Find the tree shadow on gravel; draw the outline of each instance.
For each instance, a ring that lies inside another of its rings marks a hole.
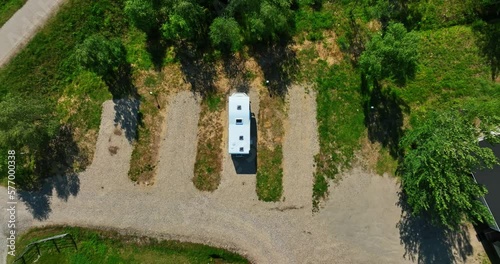
[[[460,230],[454,231],[449,230],[442,227],[435,226],[430,223],[427,217],[423,216],[416,216],[412,215],[409,206],[406,202],[405,194],[399,193],[400,199],[397,205],[402,209],[401,218],[396,226],[399,230],[400,236],[400,243],[405,249],[404,258],[417,263],[425,264],[429,263],[451,264],[460,261],[464,261],[473,254],[473,249],[470,240],[468,230],[466,226],[462,226]]]
[[[265,44],[255,47],[251,52],[252,56],[254,57],[261,68],[264,74],[265,81],[268,89],[271,96],[279,96],[283,98],[288,93],[288,88],[292,83],[295,75],[299,69],[299,63],[295,52],[290,47],[291,42],[287,39],[285,39],[280,42],[273,44]]]
[[[80,150],[73,137],[73,132],[71,127],[67,126],[62,126],[59,130],[57,135],[49,142],[46,149],[43,150],[44,156],[37,164],[37,173],[43,177],[34,185],[23,185],[22,181],[18,183],[26,187],[18,192],[20,201],[23,201],[35,219],[40,220],[47,219],[51,211],[50,204],[51,197],[55,194],[58,198],[66,201],[71,196],[77,196],[80,189],[80,181],[77,172],[86,168],[90,163],[89,158]]]
[[[51,200],[55,190],[56,197],[62,200],[67,201],[70,196],[77,196],[80,189],[80,183],[79,176],[75,173],[71,173],[71,174],[54,176],[45,180],[40,189],[25,191],[27,190],[18,191],[19,199],[24,202],[28,210],[36,220],[43,220],[47,219],[52,211],[51,206]]]
[[[245,60],[240,57],[241,56],[236,56],[232,54],[225,54],[222,59],[223,59],[224,70],[229,80],[229,84],[231,89],[236,89],[237,93],[238,92],[248,93],[250,89],[250,85],[248,81],[247,71],[245,65]]]
[[[59,130],[57,135],[49,143],[46,149],[43,150],[44,156],[38,163],[38,169],[43,178],[35,184],[27,186],[18,192],[20,200],[24,202],[29,211],[35,219],[40,220],[47,219],[51,211],[50,202],[55,190],[55,195],[62,200],[67,201],[70,196],[77,196],[80,189],[80,180],[75,170],[82,170],[90,164],[88,157],[81,152],[73,137],[73,132],[70,126],[62,126]],[[41,186],[39,189],[33,186]],[[19,184],[23,185],[22,180]],[[77,168],[74,164],[78,164]]]
[[[215,64],[202,50],[188,47],[177,50],[177,58],[181,65],[181,71],[182,71],[186,82],[191,83],[191,92],[200,94],[203,97],[216,92],[215,83],[216,73]]]
[[[115,116],[114,121],[115,125],[119,125],[125,133],[125,136],[130,143],[137,139],[137,127],[139,122],[138,117],[140,101],[134,98],[130,98],[128,99],[120,99],[118,100],[114,99],[113,102],[115,103],[114,108],[115,112]]]

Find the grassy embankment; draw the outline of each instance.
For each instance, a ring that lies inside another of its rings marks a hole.
[[[23,6],[26,2],[28,0],[4,0],[0,1],[0,28]]]
[[[30,230],[18,238],[16,245],[18,249],[23,250],[31,242],[44,238],[64,233],[68,233],[73,236],[77,244],[78,250],[75,250],[71,244],[61,249],[61,253],[58,253],[54,246],[50,245],[42,247],[41,257],[36,261],[39,263],[58,263],[62,264],[67,263],[248,263],[248,261],[239,255],[225,250],[199,244],[174,241],[162,241],[152,238],[127,235],[121,235],[114,231],[97,230],[74,227],[67,227],[53,226],[55,227],[35,228]],[[9,263],[13,262],[14,258],[9,257]]]

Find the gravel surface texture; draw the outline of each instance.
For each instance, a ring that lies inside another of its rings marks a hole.
[[[199,99],[189,92],[181,92],[171,96],[167,108],[166,130],[162,139],[157,179],[153,186],[134,186],[127,176],[132,148],[126,135],[131,133],[126,125],[134,123],[137,102],[123,101],[108,101],[103,104],[103,112],[94,161],[86,171],[78,175],[61,177],[44,192],[20,195],[24,202],[19,202],[17,214],[18,231],[26,230],[30,227],[54,224],[65,224],[92,227],[115,228],[124,232],[185,241],[199,242],[227,248],[242,254],[255,263],[412,263],[411,259],[400,240],[398,225],[401,210],[397,205],[399,187],[395,179],[375,175],[356,168],[344,174],[340,182],[330,188],[330,199],[319,213],[311,215],[311,179],[313,171],[312,157],[318,149],[315,128],[315,102],[313,93],[307,94],[302,87],[292,87],[290,91],[288,117],[284,147],[284,186],[286,198],[284,202],[268,203],[258,201],[255,192],[255,177],[251,174],[236,174],[235,163],[225,154],[222,181],[219,189],[210,194],[197,191],[191,182],[196,151],[197,124],[200,108]],[[2,224],[0,251],[5,261],[6,224]],[[2,187],[0,191],[0,201],[6,201],[6,189]],[[118,147],[117,153],[113,155],[108,151],[110,146]],[[120,134],[114,133],[115,125],[124,131]],[[0,209],[4,211],[6,203],[0,203]],[[250,92],[251,97],[258,96]]]
[[[284,192],[283,196],[286,202],[290,207],[305,208],[310,211],[312,210],[312,202],[311,202],[313,182],[314,162],[313,156],[319,152],[318,134],[317,134],[315,93],[311,90],[307,93],[303,87],[294,85],[289,88],[288,93],[289,108],[287,113],[289,117],[284,123],[286,133],[285,134],[283,146],[283,168],[284,176],[283,180]]]

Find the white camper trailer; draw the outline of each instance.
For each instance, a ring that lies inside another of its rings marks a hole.
[[[228,112],[229,131],[228,136],[229,141],[228,144],[228,153],[237,155],[249,154],[250,150],[250,126],[251,128],[250,119],[250,100],[247,94],[243,93],[234,93],[229,97]]]

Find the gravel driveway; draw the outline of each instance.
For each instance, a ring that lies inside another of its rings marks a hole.
[[[315,104],[314,96],[306,94],[303,88],[295,87],[290,90],[290,107],[285,139],[284,174],[285,202],[267,203],[257,201],[255,193],[255,182],[252,175],[237,175],[226,156],[221,187],[213,193],[201,193],[194,188],[191,181],[196,150],[196,137],[199,103],[192,93],[182,92],[171,96],[168,106],[165,132],[161,144],[158,175],[154,186],[134,186],[127,177],[132,148],[124,133],[115,133],[115,109],[122,109],[110,101],[104,103],[102,118],[94,162],[87,170],[79,175],[75,192],[59,199],[58,190],[63,190],[69,186],[56,186],[42,196],[24,195],[26,200],[43,197],[47,199],[48,206],[43,207],[43,203],[33,203],[32,207],[20,202],[17,216],[20,230],[50,224],[64,224],[84,226],[117,228],[129,233],[135,233],[163,238],[205,243],[234,250],[246,256],[254,263],[412,263],[409,257],[404,258],[405,248],[400,242],[400,235],[397,226],[401,211],[397,204],[399,187],[394,179],[371,174],[359,169],[354,169],[343,176],[343,181],[330,188],[330,199],[320,213],[312,215],[310,205],[310,178],[313,172],[311,164],[312,156],[317,150],[315,130],[313,125]],[[2,225],[1,252],[5,257],[5,225]],[[108,149],[110,145],[118,147],[117,154],[111,155]],[[2,187],[0,191],[0,199],[6,202],[6,190]],[[45,210],[46,214],[34,219],[33,213]],[[0,203],[3,211],[6,203]]]

